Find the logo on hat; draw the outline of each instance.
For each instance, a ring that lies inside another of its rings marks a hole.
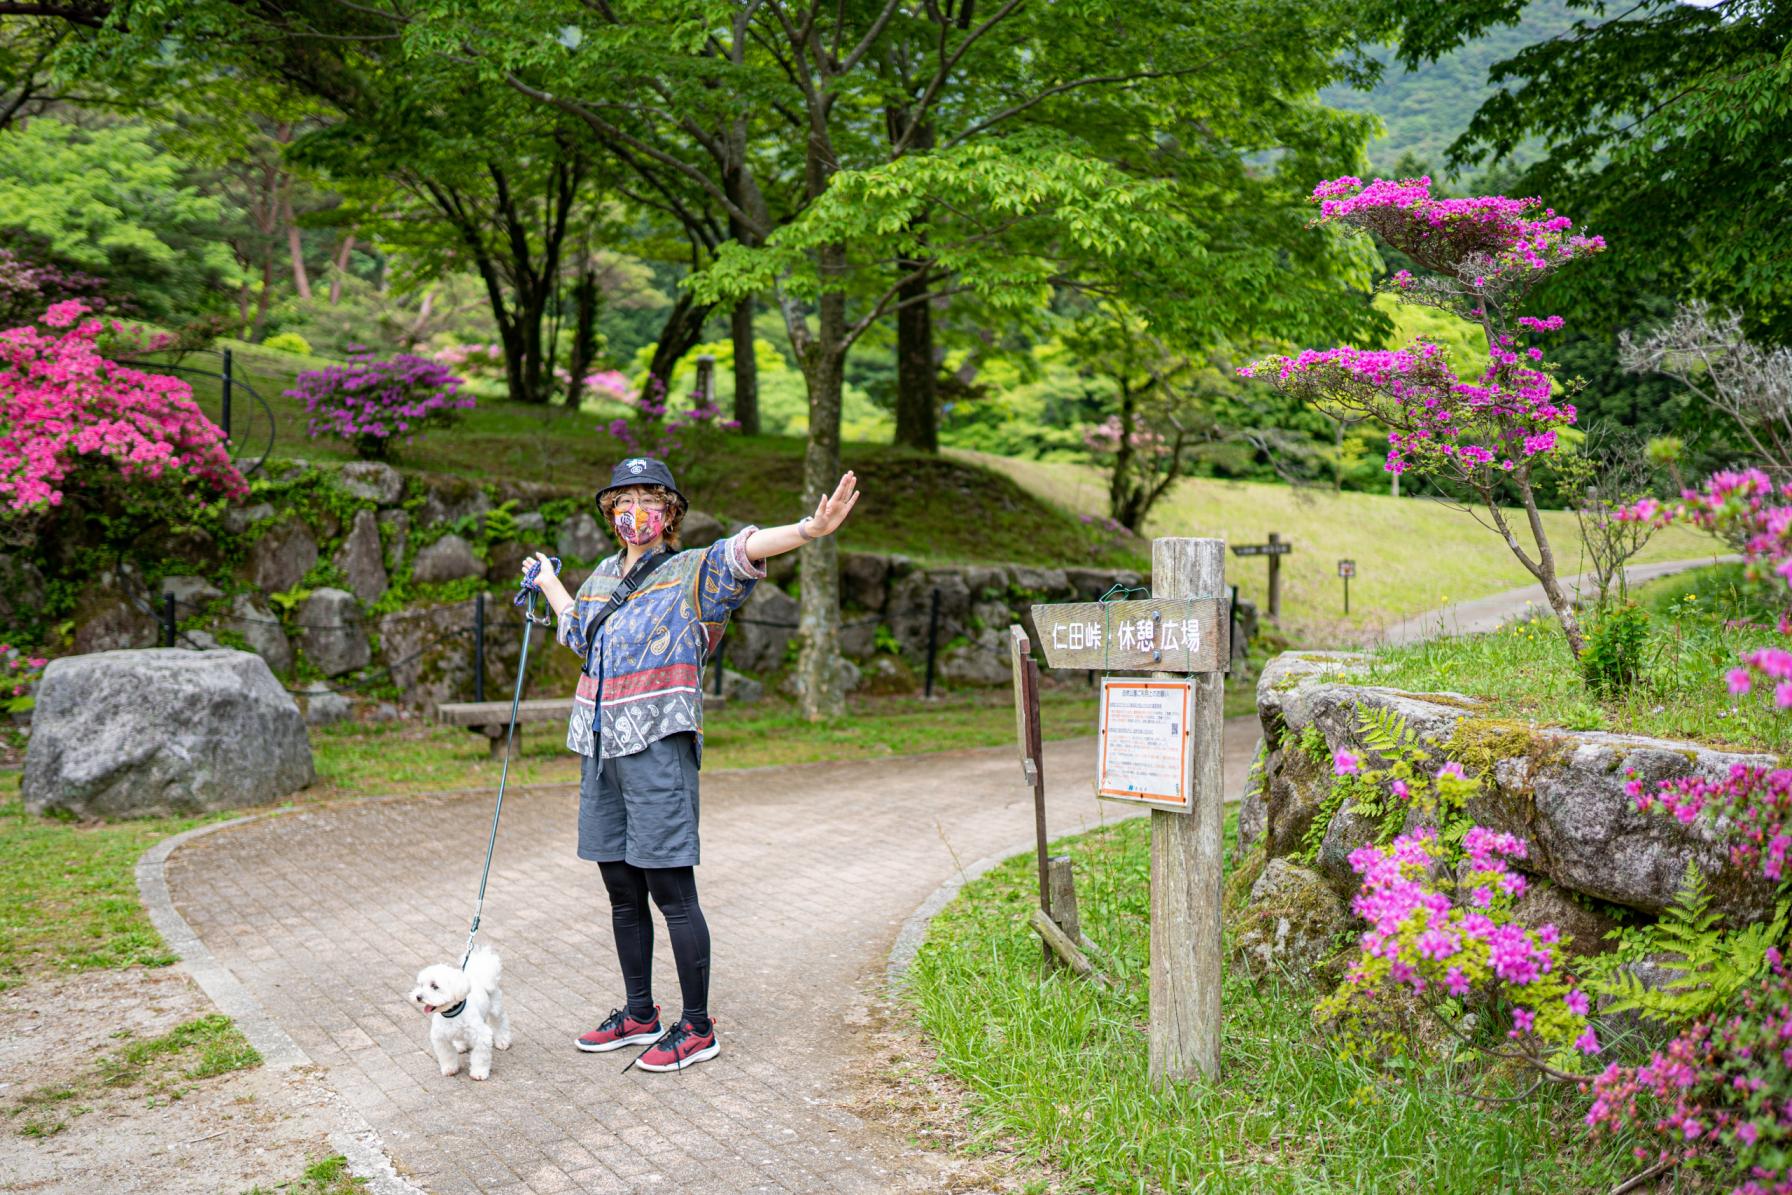
[[[633,475],[638,475],[644,472],[648,466],[646,460],[639,458],[634,458],[624,462],[625,465]]]

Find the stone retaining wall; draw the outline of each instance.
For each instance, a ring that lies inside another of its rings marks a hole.
[[[1703,818],[1688,826],[1658,812],[1639,812],[1624,786],[1632,776],[1647,784],[1695,774],[1720,779],[1736,764],[1775,766],[1773,758],[1637,736],[1543,728],[1491,718],[1479,699],[1452,693],[1415,694],[1361,684],[1366,658],[1352,653],[1295,652],[1272,659],[1259,678],[1256,700],[1263,735],[1238,820],[1238,848],[1243,861],[1227,898],[1238,949],[1250,960],[1302,972],[1325,964],[1353,923],[1346,904],[1359,885],[1347,861],[1351,852],[1373,840],[1378,826],[1331,797],[1334,753],[1347,750],[1375,769],[1386,763],[1364,744],[1363,716],[1370,711],[1392,711],[1438,762],[1456,758],[1484,782],[1465,812],[1476,823],[1518,835],[1530,845],[1523,869],[1531,879],[1520,912],[1538,923],[1552,921],[1573,936],[1572,952],[1608,950],[1602,934],[1623,919],[1631,924],[1657,915],[1672,902],[1690,862],[1699,866],[1720,908],[1736,923],[1762,917],[1773,907],[1773,885],[1755,870],[1734,865],[1718,828]],[[1430,820],[1413,812],[1402,829],[1414,830]],[[1302,850],[1317,832],[1320,844],[1309,861]]]

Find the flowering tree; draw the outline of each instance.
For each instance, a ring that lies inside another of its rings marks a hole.
[[[1421,340],[1399,350],[1363,350],[1348,346],[1262,360],[1239,372],[1261,378],[1339,418],[1367,417],[1389,428],[1388,471],[1416,471],[1456,483],[1470,491],[1517,559],[1541,583],[1575,656],[1583,648],[1579,625],[1560,580],[1535,497],[1533,469],[1557,444],[1557,432],[1575,422],[1575,407],[1555,397],[1550,367],[1529,339],[1561,329],[1562,317],[1518,314],[1534,287],[1559,267],[1605,248],[1603,238],[1572,233],[1572,222],[1530,198],[1487,197],[1433,199],[1428,178],[1370,182],[1348,177],[1321,183],[1314,192],[1322,223],[1339,223],[1371,233],[1408,256],[1427,273],[1397,272],[1390,285],[1406,301],[1432,306],[1481,325],[1489,348],[1489,363],[1477,377],[1463,378],[1452,369],[1441,346]],[[1507,485],[1517,493],[1530,541],[1528,551],[1497,500]]]
[[[107,359],[96,345],[103,331],[121,332],[119,325],[82,317],[89,309],[76,300],[52,305],[39,320],[47,331],[28,326],[0,330],[0,505],[12,518],[46,513],[72,496],[93,499],[105,487],[152,478],[168,482],[181,499],[209,494],[237,498],[247,493],[246,482],[231,464],[223,435],[192,400],[190,386],[179,379],[138,370]],[[142,507],[145,493],[134,484],[130,496],[133,506]]]
[[[461,390],[463,382],[439,362],[406,353],[383,361],[364,353],[349,363],[300,373],[286,396],[304,400],[309,414],[308,431],[312,438],[335,436],[348,441],[362,459],[390,460],[399,442],[421,435],[426,428],[450,425],[459,410],[475,407],[477,399]]]
[[[80,300],[95,308],[99,306],[103,280],[92,275],[47,264],[34,264],[10,248],[0,247],[0,326],[9,327],[30,321],[55,303]]]

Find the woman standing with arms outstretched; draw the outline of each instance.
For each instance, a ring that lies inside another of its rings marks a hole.
[[[663,461],[635,457],[619,463],[595,501],[622,549],[599,564],[574,597],[555,577],[545,557],[537,554],[539,585],[558,621],[557,638],[585,658],[569,724],[568,747],[584,756],[578,819],[578,855],[599,865],[609,900],[626,1001],[574,1042],[579,1050],[599,1053],[651,1042],[635,1064],[648,1071],[673,1071],[717,1056],[720,1048],[708,1008],[710,935],[697,899],[694,869],[699,862],[698,777],[702,744],[702,673],[729,619],[765,572],[761,562],[836,531],[857,503],[856,478],[848,471],[812,515],[786,527],[747,528],[702,550],[679,551],[678,531],[688,504]],[[651,986],[653,939],[650,897],[666,921],[683,997],[683,1013],[669,1029],[663,1028]]]

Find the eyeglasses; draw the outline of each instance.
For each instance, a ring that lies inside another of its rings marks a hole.
[[[665,499],[656,495],[637,495],[625,493],[617,495],[613,503],[616,509],[631,508],[653,511],[665,511],[667,504]]]

